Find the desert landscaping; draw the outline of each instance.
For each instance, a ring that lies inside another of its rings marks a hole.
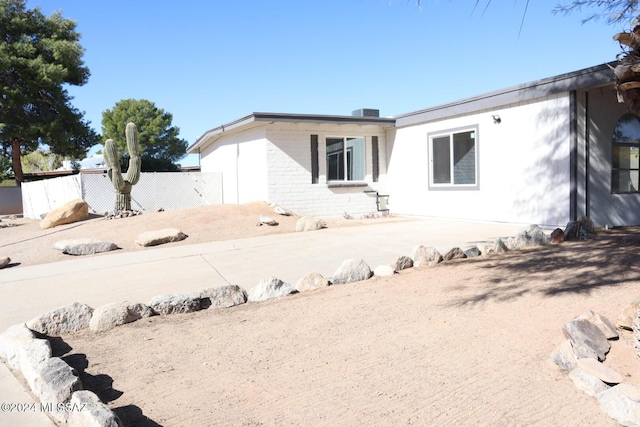
[[[379,277],[226,308],[211,308],[191,313],[147,317],[100,333],[87,329],[50,338],[52,354],[75,368],[85,389],[92,390],[127,426],[258,425],[468,425],[613,426],[618,424],[552,360],[552,353],[567,340],[562,326],[590,309],[615,323],[640,293],[640,271],[637,267],[640,231],[635,228],[603,230],[579,240],[443,262],[433,266],[406,268],[389,277]],[[296,216],[274,216],[272,208],[263,203],[244,206],[221,206],[152,213],[110,221],[99,217],[42,231],[37,221],[4,218],[0,224],[16,223],[0,229],[0,253],[12,256],[12,268],[49,263],[71,257],[49,248],[58,240],[89,236],[117,242],[120,251],[155,250],[130,244],[141,231],[167,227],[179,228],[189,237],[170,246],[294,231]],[[625,383],[640,384],[640,369],[631,330],[616,328],[620,338],[611,340],[604,364],[620,374]],[[327,220],[326,227],[375,226],[376,221],[409,221],[403,217]],[[268,215],[278,220],[279,226],[257,225],[257,217]]]

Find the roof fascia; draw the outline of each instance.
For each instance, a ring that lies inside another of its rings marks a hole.
[[[608,63],[524,84],[464,99],[450,103],[400,115],[396,117],[396,127],[410,126],[416,124],[503,106],[508,104],[517,103],[565,92],[603,85],[614,81],[614,76],[610,67],[616,63]]]
[[[254,112],[254,113],[236,120],[209,130],[196,140],[196,142],[187,148],[187,153],[191,154],[196,153],[207,146],[212,143],[224,133],[241,128],[245,128],[254,123],[261,122],[265,123],[282,122],[307,123],[351,124],[362,125],[373,125],[385,127],[394,127],[396,120],[395,118],[363,117],[357,116],[312,115],[307,114],[268,113],[261,112]]]

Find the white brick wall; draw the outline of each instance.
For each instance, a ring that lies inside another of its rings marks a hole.
[[[267,129],[268,199],[300,215],[311,215],[319,217],[341,217],[346,213],[355,217],[377,211],[375,194],[368,194],[364,191],[378,191],[382,194],[386,194],[386,167],[385,136],[382,130],[376,126],[289,124],[270,124]],[[364,136],[366,141],[366,151],[365,160],[366,166],[365,187],[329,187],[326,178],[326,149],[325,136]],[[313,134],[318,135],[319,182],[312,185],[311,168],[311,156],[310,141]],[[373,182],[372,177],[373,172],[371,142],[373,136],[378,136],[379,156],[379,182]]]

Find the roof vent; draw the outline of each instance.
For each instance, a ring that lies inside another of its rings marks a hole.
[[[379,110],[377,109],[369,109],[363,108],[356,110],[352,111],[352,116],[361,117],[380,117],[379,114]]]

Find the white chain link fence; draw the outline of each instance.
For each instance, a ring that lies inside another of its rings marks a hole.
[[[198,206],[221,204],[223,200],[222,195],[222,173],[184,172],[157,172],[155,173],[142,173],[139,182],[132,187],[132,209],[141,211],[172,210]],[[106,173],[98,174],[82,174],[26,183],[22,184],[23,216],[38,220],[45,214],[71,200],[81,198],[87,202],[91,213],[100,214],[113,211],[115,200],[115,190]]]

